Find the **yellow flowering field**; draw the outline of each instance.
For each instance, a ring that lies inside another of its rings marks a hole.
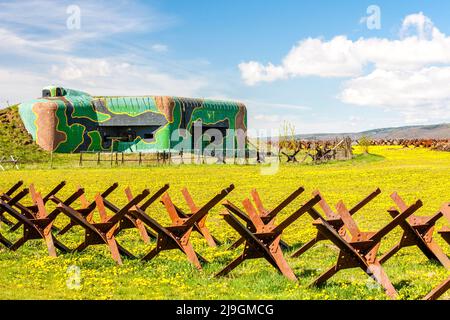
[[[220,212],[224,209],[218,206],[208,216],[207,223],[213,235],[225,243],[221,246],[211,249],[197,234],[193,234],[192,241],[196,250],[209,260],[201,273],[192,267],[179,251],[164,252],[150,262],[124,259],[124,266],[117,266],[111,258],[105,246],[89,247],[84,253],[60,255],[56,258],[49,258],[43,241],[31,241],[15,253],[0,247],[0,299],[386,299],[385,294],[359,269],[342,271],[319,289],[308,287],[314,278],[327,269],[337,260],[337,250],[328,242],[322,242],[299,258],[286,258],[300,280],[293,283],[277,273],[264,259],[248,261],[237,268],[227,277],[217,279],[213,276],[242,251],[242,247],[235,250],[226,249],[239,236],[221,219]],[[126,204],[123,188],[130,185],[136,194],[144,188],[154,190],[168,182],[171,186],[169,192],[174,202],[186,209],[180,191],[186,185],[198,203],[202,204],[232,182],[237,188],[226,198],[240,206],[243,199],[248,197],[252,188],[257,188],[266,207],[271,208],[299,186],[304,186],[306,191],[279,216],[284,217],[308,200],[315,189],[319,189],[330,204],[334,204],[342,198],[349,208],[379,186],[383,193],[354,217],[364,231],[376,231],[391,219],[387,211],[393,204],[389,196],[396,190],[409,204],[419,198],[425,203],[419,214],[426,215],[434,214],[444,202],[450,201],[450,153],[438,152],[422,149],[406,149],[390,147],[370,147],[370,155],[357,155],[352,161],[315,165],[282,165],[275,174],[263,175],[261,166],[227,165],[196,165],[112,168],[79,168],[75,165],[59,169],[34,168],[0,173],[0,190],[4,190],[21,178],[28,184],[34,182],[37,189],[45,193],[63,179],[69,183],[61,192],[61,197],[67,196],[79,185],[84,186],[89,199],[116,181],[121,187],[108,198],[118,205]],[[447,277],[448,272],[437,263],[428,261],[418,249],[412,247],[403,250],[385,264],[385,269],[402,299],[419,299]],[[297,248],[316,234],[310,217],[305,215],[287,229],[283,236],[285,241]],[[136,230],[128,230],[117,237],[118,241],[135,255],[142,256],[156,244],[146,245],[141,241]],[[164,225],[170,221],[162,205],[156,203],[146,211]],[[67,234],[58,238],[69,247],[73,247],[82,240],[81,230],[76,228]],[[398,228],[383,240],[380,255],[400,239],[402,229]],[[20,232],[10,233],[5,225],[0,224],[0,232],[9,239],[19,239]],[[450,249],[437,234],[436,241],[450,254]],[[59,228],[68,221],[62,216],[56,221]],[[438,228],[445,223],[441,219]]]

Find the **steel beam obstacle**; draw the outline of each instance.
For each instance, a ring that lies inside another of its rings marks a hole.
[[[256,207],[256,211],[262,221],[266,224],[273,224],[278,214],[296,199],[300,195],[306,190],[302,187],[300,187],[294,191],[287,197],[282,201],[273,209],[268,209],[264,206],[260,196],[256,189],[251,190],[251,195],[254,203]],[[242,220],[246,223],[247,228],[253,232],[256,232],[256,227],[253,222],[248,211],[247,214],[242,214],[237,209],[233,212]],[[234,249],[245,243],[245,238],[241,237],[235,242],[230,246],[230,249]],[[280,240],[280,245],[283,250],[289,250],[290,246],[282,240]]]
[[[442,213],[448,223],[449,224],[445,226],[440,230],[438,232],[445,241],[450,245],[450,203],[446,203],[442,206],[441,211]]]
[[[245,241],[245,245],[243,253],[227,265],[224,269],[217,273],[216,277],[225,276],[246,260],[263,258],[268,261],[271,265],[289,279],[295,281],[297,278],[285,259],[280,244],[282,232],[316,204],[320,201],[320,196],[317,195],[302,206],[279,224],[275,224],[273,219],[268,219],[264,221],[249,199],[243,200],[243,205],[248,215],[232,203],[227,201],[222,204],[228,211],[222,214],[225,220],[232,228],[236,230]],[[252,228],[247,227],[242,224],[240,219],[246,221],[248,218],[251,222]]]
[[[434,289],[426,296],[425,295],[424,300],[437,300],[449,290],[450,290],[450,275],[446,280]]]
[[[325,214],[326,219],[328,224],[334,228],[344,239],[349,240],[350,238],[348,234],[344,225],[344,222],[339,214],[334,212],[323,196],[320,192],[317,190],[313,192],[313,195],[320,195],[321,199],[319,205],[322,210]],[[326,240],[325,236],[323,236],[321,232],[318,231],[315,237],[308,241],[301,247],[293,253],[291,257],[298,257],[300,256],[315,246],[320,241]],[[352,208],[348,211],[352,216],[358,212],[374,199],[382,192],[378,187],[376,190],[371,193],[359,202]]]
[[[389,279],[380,262],[377,258],[377,253],[382,239],[421,207],[423,203],[419,200],[404,210],[395,214],[395,218],[383,228],[375,232],[362,232],[358,227],[356,223],[342,201],[338,203],[336,209],[344,223],[345,228],[349,231],[349,236],[346,237],[339,233],[320,213],[313,209],[308,212],[315,221],[314,225],[323,236],[337,246],[340,250],[337,263],[317,278],[312,284],[316,286],[323,284],[341,270],[347,269],[358,268],[362,269],[366,274],[374,279],[385,291],[390,298],[395,298],[399,295]],[[397,210],[392,207],[392,211]]]
[[[200,261],[204,262],[208,262],[195,251],[190,241],[190,237],[193,230],[198,223],[203,220],[210,210],[222,201],[235,187],[231,185],[224,189],[205,204],[197,209],[190,215],[186,217],[180,217],[176,207],[167,192],[163,195],[161,199],[172,222],[170,226],[165,227],[159,223],[153,218],[146,213],[138,205],[130,212],[136,219],[140,219],[143,223],[157,233],[157,241],[156,246],[143,257],[142,260],[149,261],[156,257],[160,252],[171,250],[179,250],[185,254],[187,258],[198,270],[203,270]]]
[[[84,241],[73,250],[75,252],[81,252],[90,246],[95,245],[107,245],[112,257],[118,264],[122,264],[121,254],[132,259],[136,257],[119,244],[117,242],[114,235],[117,225],[124,215],[128,213],[133,207],[137,205],[148,196],[149,192],[148,190],[144,190],[143,192],[131,200],[116,213],[112,216],[107,215],[103,197],[99,194],[94,198],[100,215],[101,221],[97,223],[88,221],[87,218],[69,206],[60,201],[56,197],[51,197],[51,200],[57,203],[57,208],[79,226],[83,228],[85,237]]]
[[[427,258],[438,262],[448,269],[450,269],[450,260],[433,238],[436,223],[443,215],[443,214],[448,207],[444,206],[441,210],[432,216],[418,216],[413,214],[407,219],[401,222],[400,227],[404,230],[400,241],[382,256],[379,260],[382,264],[387,261],[403,248],[413,246],[418,247]],[[403,200],[398,193],[394,193],[390,196],[400,210],[405,210],[409,207]],[[395,218],[398,213],[398,210],[389,210],[390,215]]]
[[[49,213],[46,210],[43,197],[31,187],[31,196],[38,209],[37,212],[30,211],[32,210],[19,202],[30,193],[30,189],[24,189],[8,200],[0,199],[0,207],[6,212],[17,220],[23,227],[23,234],[21,238],[9,246],[9,249],[15,251],[24,245],[27,241],[40,239],[45,241],[50,256],[56,257],[56,249],[59,249],[62,253],[66,253],[70,251],[67,247],[54,237],[51,231],[55,220],[59,214],[59,210],[56,209]],[[63,202],[69,205],[77,199],[84,193],[84,189],[79,189]]]
[[[206,226],[206,219],[211,210],[221,202],[226,210],[222,215],[224,219],[241,237],[232,246],[233,250],[244,244],[242,253],[216,274],[217,277],[226,276],[247,259],[264,259],[287,278],[294,281],[298,279],[282,252],[289,247],[282,239],[283,232],[307,212],[314,220],[313,224],[317,230],[317,235],[292,255],[297,258],[321,240],[331,241],[339,249],[338,262],[313,281],[313,285],[322,285],[341,270],[359,268],[378,283],[390,298],[397,298],[397,292],[382,265],[403,248],[414,246],[419,248],[427,258],[438,261],[449,270],[450,266],[449,258],[437,244],[434,232],[439,218],[446,218],[449,224],[437,232],[450,245],[450,203],[445,203],[436,214],[428,216],[417,216],[416,212],[423,206],[421,200],[409,205],[396,193],[390,195],[396,206],[387,210],[393,220],[377,231],[363,232],[352,217],[379,195],[380,189],[375,190],[349,210],[341,200],[333,210],[318,190],[313,193],[313,197],[281,222],[277,221],[280,213],[304,192],[303,186],[295,190],[272,209],[267,209],[256,189],[252,190],[251,197],[242,202],[243,210],[224,198],[234,189],[234,185],[224,188],[202,206],[198,205],[186,187],[181,191],[189,210],[185,211],[174,203],[168,193],[169,185],[164,185],[152,194],[146,189],[134,197],[130,187],[125,189],[126,204],[122,206],[113,203],[108,196],[119,187],[116,182],[89,202],[84,193],[84,189],[79,187],[64,200],[60,199],[59,193],[67,183],[61,182],[43,196],[35,188],[33,184],[23,189],[24,182],[19,181],[0,194],[0,222],[11,228],[9,232],[22,231],[21,237],[16,241],[11,241],[6,233],[0,234],[0,245],[14,252],[33,239],[44,243],[50,256],[56,257],[58,253],[81,252],[91,246],[98,245],[105,246],[116,263],[122,264],[124,257],[132,259],[134,255],[118,243],[116,237],[123,230],[132,228],[137,230],[141,239],[148,244],[152,238],[156,239],[156,245],[140,259],[147,261],[152,260],[162,251],[179,250],[184,254],[189,262],[199,270],[206,261],[194,248],[190,240],[193,230],[202,236],[210,247],[217,247],[220,243]],[[69,248],[55,237],[69,232],[75,226],[81,227],[85,239],[74,249]],[[378,257],[381,241],[398,226],[404,231],[398,243],[384,254]],[[158,201],[162,203],[172,223],[168,226],[161,225],[151,214],[152,205]],[[423,299],[430,300],[438,299],[450,289],[450,278],[448,278]],[[71,221],[59,231],[54,225],[61,213]],[[316,210],[316,206],[320,207],[323,215]],[[55,203],[56,207],[47,205],[51,202]],[[94,218],[96,210],[100,219]]]

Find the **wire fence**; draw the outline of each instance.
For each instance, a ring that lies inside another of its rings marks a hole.
[[[20,160],[19,158],[12,155],[8,156],[10,157],[5,156],[1,156],[0,159],[0,169],[1,171],[5,171],[8,169],[14,169],[18,170],[20,169],[19,164],[20,164]]]
[[[192,149],[188,150],[167,150],[147,152],[136,152],[84,151],[78,153],[66,154],[49,153],[49,160],[29,161],[23,160],[13,156],[0,156],[0,171],[5,171],[9,169],[13,169],[18,170],[24,168],[45,168],[48,164],[50,169],[57,168],[78,166],[81,167],[94,167],[99,166],[106,167],[133,166],[152,166],[173,165],[196,164],[225,164],[248,165],[282,163],[310,163],[317,164],[322,162],[316,159],[317,155],[304,150],[299,150],[292,153],[282,150],[277,150],[270,148],[267,150],[257,147],[244,150],[207,150],[209,151]],[[350,151],[350,155],[341,158],[350,159],[352,156]],[[326,160],[331,160],[339,157],[334,156]]]
[[[247,151],[240,155],[236,154],[236,150],[222,150],[219,152],[205,153],[200,150],[188,150],[190,152],[166,150],[147,153],[143,152],[136,153],[120,152],[79,152],[79,167],[94,165],[99,166],[106,163],[112,166],[134,165],[141,166],[155,165],[192,164],[249,164],[253,162],[257,162],[257,155]]]

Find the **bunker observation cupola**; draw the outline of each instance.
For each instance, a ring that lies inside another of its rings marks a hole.
[[[67,90],[62,87],[50,86],[46,87],[42,90],[42,96],[43,98],[54,97],[61,97],[66,95],[67,94]]]

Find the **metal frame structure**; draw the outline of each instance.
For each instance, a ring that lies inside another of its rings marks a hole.
[[[122,264],[121,254],[129,258],[136,258],[131,253],[119,244],[117,242],[114,235],[118,223],[123,217],[126,214],[148,196],[150,192],[145,190],[130,201],[116,213],[112,217],[107,216],[103,198],[99,193],[95,198],[96,205],[100,215],[101,221],[98,223],[88,221],[87,218],[69,206],[52,196],[51,200],[57,203],[57,209],[59,210],[71,219],[76,224],[84,229],[85,239],[79,246],[72,251],[75,252],[81,252],[90,246],[95,245],[105,245],[109,248],[112,257],[118,264]]]
[[[343,221],[345,228],[350,232],[349,239],[341,234],[319,213],[314,208],[308,212],[315,221],[314,225],[323,236],[337,246],[340,250],[337,263],[317,278],[312,284],[316,286],[323,284],[341,270],[356,268],[360,268],[382,286],[389,297],[394,299],[398,296],[397,292],[388,277],[377,257],[377,253],[382,239],[405,220],[420,208],[424,204],[419,200],[406,209],[396,213],[395,218],[383,228],[375,232],[361,232],[351,214],[341,200],[336,207],[338,213]],[[391,210],[396,211],[393,207]]]
[[[194,228],[209,212],[213,208],[229,194],[235,187],[231,185],[217,194],[203,206],[199,208],[187,218],[180,218],[176,208],[167,192],[162,197],[162,201],[172,222],[171,226],[165,227],[163,226],[143,211],[140,207],[136,206],[131,213],[136,219],[140,219],[143,223],[152,229],[157,233],[157,241],[156,246],[143,257],[142,260],[149,261],[156,257],[160,252],[177,249],[183,252],[187,258],[198,270],[202,269],[200,260],[204,263],[208,262],[202,256],[195,252],[190,241],[190,236]]]
[[[406,220],[400,223],[400,227],[404,230],[400,241],[381,257],[379,260],[382,264],[387,261],[403,248],[413,246],[417,246],[428,259],[436,261],[443,265],[445,268],[450,269],[450,260],[445,253],[439,246],[433,238],[436,223],[443,215],[443,210],[432,216],[417,216],[413,214]],[[408,205],[403,200],[398,193],[394,193],[390,196],[399,209],[403,211],[407,209]],[[389,210],[390,215],[395,218],[397,211],[393,210]]]
[[[313,192],[313,195],[320,195],[321,199],[319,203],[320,207],[325,214],[327,223],[333,227],[344,239],[349,240],[345,226],[344,222],[339,214],[335,213],[320,192],[317,190]],[[300,256],[313,247],[320,241],[326,240],[326,237],[324,236],[318,231],[315,237],[307,242],[301,247],[292,254],[291,257],[298,257]],[[366,197],[349,210],[350,216],[355,214],[364,207],[381,193],[381,191],[378,187],[376,190],[371,193]]]
[[[47,213],[42,196],[32,188],[31,196],[38,209],[37,213],[30,211],[30,209],[19,202],[23,198],[30,193],[30,189],[24,189],[13,197],[8,200],[0,199],[0,205],[7,213],[13,217],[23,225],[23,236],[10,246],[9,247],[10,250],[15,251],[21,247],[30,240],[43,239],[47,246],[49,255],[55,257],[56,257],[56,249],[58,249],[63,253],[71,252],[69,251],[71,250],[53,236],[52,231],[52,227],[55,220],[60,213],[58,209],[53,210],[51,213]],[[84,193],[84,189],[79,189],[63,202],[69,205],[75,201]]]
[[[294,282],[297,278],[285,259],[280,244],[282,232],[304,214],[313,208],[320,200],[320,196],[317,195],[302,206],[279,224],[275,224],[273,219],[269,219],[265,222],[248,198],[243,201],[243,205],[248,215],[229,201],[225,201],[223,204],[228,211],[222,214],[225,220],[232,228],[236,230],[245,241],[245,247],[243,253],[231,262],[216,275],[216,277],[225,276],[247,259],[265,258],[269,263],[286,277]],[[249,219],[254,227],[254,229],[244,226],[237,217],[245,221]]]
[[[251,190],[251,195],[254,203],[256,206],[257,213],[263,222],[266,224],[272,223],[273,224],[278,214],[306,190],[302,187],[300,187],[294,191],[272,210],[266,209],[262,202],[261,197],[256,189]],[[234,213],[238,215],[246,224],[247,228],[253,232],[256,232],[256,227],[253,222],[251,218],[248,211],[246,216],[235,211]],[[238,247],[245,242],[245,238],[241,237],[235,242],[230,246],[230,249],[234,249]],[[290,246],[282,240],[280,240],[280,245],[283,250],[289,250]]]

